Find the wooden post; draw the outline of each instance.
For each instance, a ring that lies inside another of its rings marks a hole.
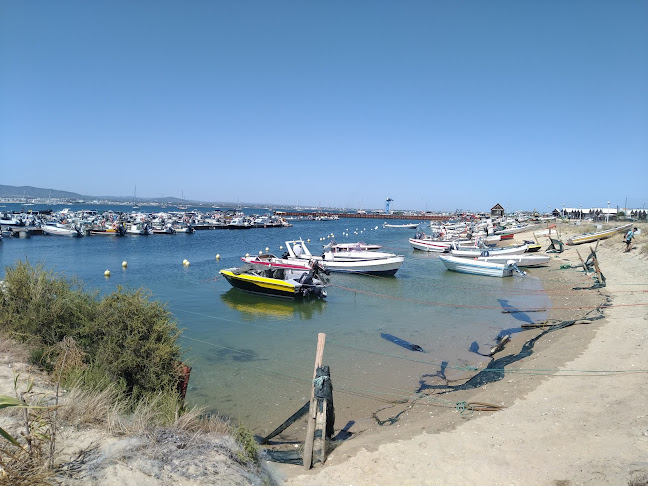
[[[312,382],[311,387],[311,391],[310,406],[308,418],[308,424],[304,447],[303,464],[304,468],[308,470],[312,467],[312,458],[316,420],[317,408],[317,401],[314,396],[314,385]],[[318,338],[315,362],[313,376],[313,380],[315,379],[317,370],[322,364],[326,333],[319,333]]]
[[[326,459],[326,437],[327,415],[327,401],[325,398],[322,402],[322,411],[318,411],[317,418],[318,429],[319,428],[321,432],[320,460],[323,465]]]
[[[577,253],[582,264],[584,271],[587,276],[588,273],[588,269],[579,252],[578,253],[578,249],[576,249],[576,253]]]

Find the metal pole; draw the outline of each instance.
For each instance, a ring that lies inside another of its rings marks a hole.
[[[609,213],[610,201],[608,201],[607,204],[608,206],[606,216],[606,223],[610,222],[609,221]]]

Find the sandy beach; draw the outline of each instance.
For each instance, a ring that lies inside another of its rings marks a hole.
[[[505,368],[505,372],[482,373],[474,386],[462,386],[464,381],[449,384],[447,392],[439,396],[446,402],[484,403],[502,408],[497,411],[463,410],[423,397],[411,401],[387,406],[375,415],[381,420],[398,417],[390,426],[362,416],[350,430],[353,439],[341,441],[323,463],[306,472],[303,467],[266,462],[264,466],[278,484],[405,485],[503,485],[648,484],[648,379],[648,357],[645,346],[648,341],[648,252],[640,250],[647,240],[644,234],[637,238],[632,252],[624,254],[621,234],[598,243],[597,256],[608,286],[589,290],[595,280],[582,271],[577,250],[585,258],[595,244],[566,247],[563,253],[553,254],[550,266],[529,271],[542,279],[552,301],[549,323],[577,322],[561,329],[535,328],[516,333],[503,349],[494,355],[493,369]],[[105,430],[70,423],[59,432],[60,461],[72,461],[81,454],[85,458],[72,475],[62,478],[64,484],[261,484],[270,480],[239,467],[229,453],[237,447],[227,439],[208,439],[155,433],[137,437],[116,437]],[[0,349],[0,386],[3,394],[12,395],[14,373],[30,374],[46,393],[48,380],[25,365],[27,355],[6,342]],[[562,240],[581,232],[577,226],[561,224]],[[12,429],[12,417],[2,416],[0,426]],[[521,234],[515,240],[530,239],[530,234]],[[547,238],[539,238],[545,250]],[[187,445],[177,450],[177,441]]]
[[[577,268],[559,270],[560,265],[580,263],[576,248],[585,259],[594,244],[566,247],[564,253],[555,255],[550,268],[542,271],[554,307],[550,317],[559,321],[596,316],[599,304],[608,304],[603,319],[577,324],[545,334],[533,343],[533,353],[523,360],[510,364],[502,379],[473,390],[453,393],[452,399],[501,405],[502,411],[466,413],[420,402],[407,409],[396,424],[368,430],[334,450],[324,465],[317,465],[307,473],[299,465],[274,467],[286,484],[341,485],[397,484],[402,485],[489,485],[648,484],[648,392],[646,344],[648,340],[647,253],[639,253],[646,236],[637,237],[632,252],[624,254],[621,234],[598,243],[597,255],[608,285],[600,290],[572,291],[573,287],[587,287],[594,281]],[[539,335],[541,331],[531,330],[517,336],[496,358],[518,354],[523,343]],[[580,234],[579,227],[563,224],[561,228],[563,242],[571,234]]]

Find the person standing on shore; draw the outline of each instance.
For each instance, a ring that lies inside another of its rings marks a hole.
[[[626,243],[626,248],[623,252],[628,252],[631,250],[632,240],[637,229],[635,226],[634,228],[630,229],[626,235],[625,239]]]

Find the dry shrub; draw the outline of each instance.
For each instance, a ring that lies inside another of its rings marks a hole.
[[[102,389],[85,389],[78,387],[74,387],[65,395],[58,413],[61,420],[69,423],[84,424],[101,424],[108,425],[115,414],[123,414],[128,406],[120,398],[120,392],[115,386],[110,385]]]
[[[86,354],[80,348],[72,337],[66,336],[54,346],[54,368],[53,373],[55,377],[59,377],[70,372],[72,370],[81,370],[85,368],[84,358]]]

